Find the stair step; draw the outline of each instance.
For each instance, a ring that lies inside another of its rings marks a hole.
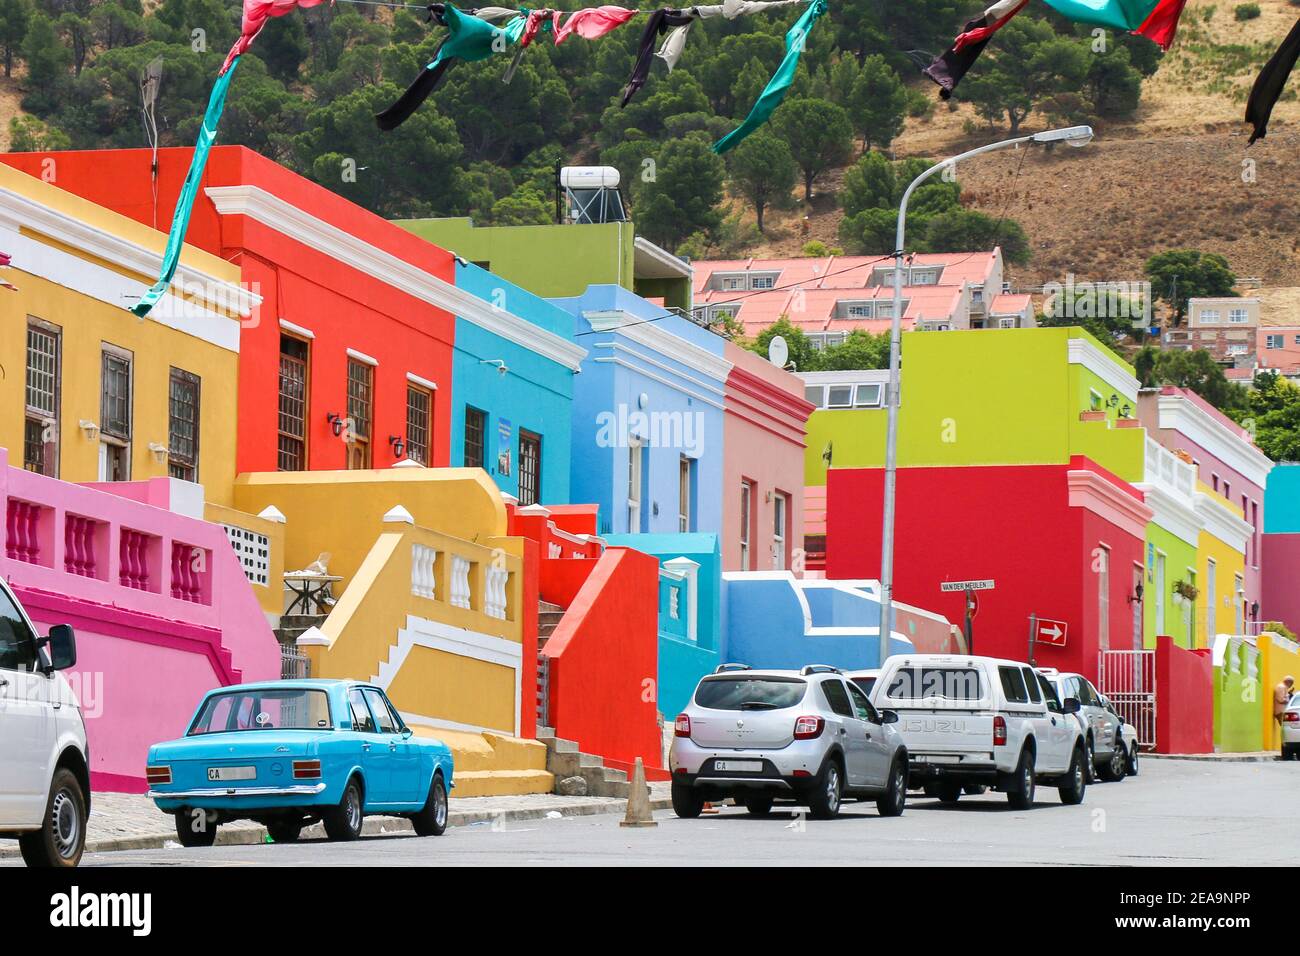
[[[539,600],[539,613],[556,612],[562,613],[565,609],[561,606],[553,603],[542,600]]]

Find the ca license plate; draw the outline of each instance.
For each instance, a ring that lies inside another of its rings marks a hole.
[[[762,770],[763,765],[761,761],[730,760],[730,761],[719,760],[715,762],[715,770],[722,772],[757,772]]]
[[[256,778],[255,766],[240,766],[238,767],[209,767],[207,771],[207,780],[223,782],[228,781],[251,780]]]

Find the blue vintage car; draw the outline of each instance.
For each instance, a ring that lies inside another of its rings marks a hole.
[[[453,785],[453,756],[442,741],[414,735],[381,689],[369,683],[346,680],[288,680],[229,686],[210,691],[202,700],[184,738],[151,746],[147,760],[148,794],[162,811],[175,815],[178,839],[186,847],[211,846],[220,823],[249,818],[265,825],[275,842],[295,842],[303,827],[320,819],[331,840],[355,840],[361,833],[364,815],[408,816],[419,836],[441,835],[446,828],[449,790]]]

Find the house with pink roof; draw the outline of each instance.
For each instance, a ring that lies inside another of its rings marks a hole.
[[[879,334],[891,326],[893,310],[893,261],[891,257],[831,256],[775,259],[700,260],[693,263],[695,316],[700,322],[711,323],[730,317],[743,325],[745,335],[753,337],[783,317],[802,330],[816,348],[839,344],[856,328]],[[1002,250],[996,247],[990,252],[917,254],[909,258],[904,279],[902,324],[904,329],[935,330],[1030,327],[1036,324],[1030,295],[1012,293],[1004,277]]]

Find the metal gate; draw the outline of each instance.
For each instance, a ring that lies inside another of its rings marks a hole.
[[[1123,719],[1136,728],[1140,745],[1154,747],[1156,732],[1156,675],[1154,650],[1104,650],[1099,653],[1098,688],[1109,700]]]

